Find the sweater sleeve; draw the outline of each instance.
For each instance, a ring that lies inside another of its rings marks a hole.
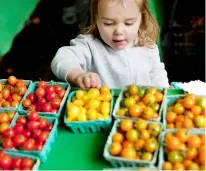
[[[164,62],[163,64],[160,60],[159,51],[157,46],[156,44],[155,48],[151,49],[149,49],[149,62],[151,67],[150,74],[151,81],[153,86],[162,87],[168,88],[169,86],[168,78],[167,75],[167,71],[166,73]]]
[[[66,79],[67,73],[71,71],[72,69],[77,68],[81,68],[86,71],[91,70],[92,52],[92,48],[91,41],[93,40],[89,40],[88,36],[84,35],[80,35],[76,38],[70,41],[70,46],[66,46],[59,48],[56,54],[51,63],[51,69],[54,74],[58,78],[65,81]]]

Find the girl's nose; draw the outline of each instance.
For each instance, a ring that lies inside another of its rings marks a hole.
[[[117,25],[115,28],[115,30],[114,34],[117,35],[122,35],[123,33],[123,27],[121,25]]]

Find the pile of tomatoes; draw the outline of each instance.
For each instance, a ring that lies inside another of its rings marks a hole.
[[[66,91],[62,86],[58,85],[54,85],[48,84],[44,81],[42,80],[38,82],[37,87],[34,92],[29,93],[23,101],[22,104],[23,108],[30,111],[49,112],[52,113],[57,113],[66,92]]]
[[[32,170],[33,167],[36,161],[31,158],[27,157],[16,157],[18,156],[13,157],[10,155],[1,150],[0,151],[0,169],[3,170]]]
[[[49,123],[47,119],[39,116],[39,114],[35,111],[31,111],[27,116],[23,115],[19,115],[19,116],[16,121],[16,123],[12,128],[8,127],[5,131],[1,133],[1,142],[2,142],[1,146],[5,149],[14,149],[31,151],[32,150],[41,151],[43,147],[49,136],[50,131],[52,130],[53,124],[54,123]]]
[[[185,128],[189,129],[194,128],[205,128],[206,126],[206,97],[199,97],[193,94],[188,94],[183,98],[181,98],[175,102],[175,104],[170,106],[167,108],[167,112],[165,118],[165,119],[167,123],[166,128],[168,129],[181,128]]]
[[[14,117],[15,113],[15,111],[3,111],[5,112],[0,112],[0,134],[4,132],[8,127],[9,129],[9,126],[11,122]]]
[[[205,138],[206,138],[205,134],[189,134],[186,129],[179,129],[173,133],[166,133],[164,137],[164,147],[165,161],[162,165],[162,169],[165,170],[204,170],[205,168]]]
[[[18,79],[14,76],[9,76],[6,83],[0,82],[0,107],[18,107],[20,103],[21,100],[26,92],[28,87],[27,86],[25,80],[19,79]]]
[[[121,104],[121,108],[117,111],[116,115],[119,116],[126,116],[136,118],[142,118],[147,120],[154,119],[155,119],[159,117],[159,112],[164,95],[160,90],[154,87],[147,88],[145,87],[140,87],[136,85],[129,85],[125,91],[124,93],[124,97],[122,100]]]
[[[74,121],[79,121],[83,122],[89,120],[98,120],[98,119],[102,120],[106,120],[110,118],[110,110],[111,106],[112,94],[109,88],[105,85],[100,88],[101,89],[95,88],[90,88],[88,91],[84,90],[77,90],[74,96],[71,101],[67,105],[67,114],[66,118],[67,122]]]
[[[134,121],[133,121],[129,119],[124,119],[120,121],[119,126],[117,129],[118,131],[113,134],[112,135],[112,141],[109,147],[109,153],[114,156],[117,156],[122,157],[126,159],[134,159],[145,160],[149,161],[153,160],[154,153],[157,151],[158,147],[158,138],[160,133],[162,129],[161,125],[155,122],[147,122],[147,121],[140,118],[139,118]]]

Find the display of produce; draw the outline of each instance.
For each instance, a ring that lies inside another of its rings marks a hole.
[[[105,160],[109,162],[114,169],[104,168],[104,170],[154,170],[158,169],[163,170],[202,170],[206,169],[205,161],[206,115],[206,96],[193,94],[182,89],[171,89],[131,84],[124,88],[120,89],[111,89],[105,85],[99,88],[89,88],[85,90],[78,88],[71,87],[67,82],[57,82],[51,81],[47,82],[42,80],[33,82],[29,80],[18,79],[14,76],[9,76],[8,79],[0,79],[0,170],[39,170],[40,162],[45,163],[48,158],[53,145],[57,137],[58,127],[58,122],[64,123],[64,127],[69,127],[72,133],[89,133],[105,131],[110,131],[104,145],[103,154]]]
[[[11,152],[6,152],[2,150],[0,150],[0,169],[3,170],[38,170],[38,168],[40,164],[40,162],[38,158],[32,156],[20,154],[16,154]]]
[[[4,132],[7,128],[9,128],[10,125],[15,115],[16,111],[10,110],[0,109],[0,134]]]
[[[113,115],[116,118],[142,118],[148,120],[160,120],[161,118],[162,106],[163,98],[164,100],[165,89],[161,88],[154,87],[150,87],[134,85],[132,84],[123,89],[122,90],[118,98],[114,108]]]
[[[53,118],[41,117],[37,111],[32,111],[25,115],[19,115],[19,113],[17,113],[10,127],[5,130],[5,131],[1,133],[1,140],[2,142],[0,148],[10,152],[24,154],[32,154],[39,157],[42,162],[45,162],[51,149],[52,144],[53,144],[56,137],[57,131],[57,127],[58,123],[57,119]]]
[[[69,103],[67,103],[67,117],[66,121],[68,122],[73,121],[82,121],[80,122],[91,120],[99,120],[97,119],[103,120],[107,120],[110,116],[110,112],[112,96],[112,92],[110,90],[107,86],[103,86],[99,89],[95,88],[88,89],[88,91],[81,90],[77,90],[75,94]]]
[[[32,81],[28,80],[18,79],[17,77],[13,76],[9,76],[8,79],[0,79],[0,108],[18,108],[19,105],[23,97],[27,91],[28,88],[31,82]]]
[[[122,165],[123,166],[136,166],[143,165],[147,166],[155,163],[157,159],[157,156],[159,145],[158,141],[160,132],[162,131],[162,126],[160,122],[152,121],[147,121],[140,118],[135,120],[127,119],[119,119],[115,120],[114,124],[107,141],[104,150],[104,156],[106,160],[107,160],[114,166]]]
[[[164,114],[164,118],[163,122],[166,129],[170,129],[185,128],[189,129],[198,128],[205,128],[206,124],[206,97],[204,96],[197,96],[193,94],[190,93],[186,95],[168,96],[165,101]]]
[[[65,82],[52,82],[54,81],[46,82],[42,80],[37,82],[33,82],[21,102],[18,110],[25,113],[29,111],[38,111],[40,115],[46,116],[50,116],[59,118],[65,104],[66,99],[69,92],[70,88],[69,84]]]
[[[178,129],[178,130],[170,132],[168,131],[163,133],[162,135],[160,152],[159,156],[160,160],[159,165],[159,169],[168,170],[205,170],[205,140],[206,136],[205,131],[200,130],[196,131],[190,130],[189,132],[185,129]]]
[[[69,94],[67,102],[67,106],[64,118],[64,122],[66,126],[70,128],[74,133],[78,133],[95,132],[104,130],[109,129],[111,128],[112,120],[113,98],[113,92],[105,85],[99,89],[95,88],[91,88],[85,91],[80,89]]]

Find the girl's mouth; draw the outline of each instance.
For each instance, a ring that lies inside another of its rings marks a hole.
[[[117,46],[123,46],[126,42],[126,40],[113,40],[114,44]]]

